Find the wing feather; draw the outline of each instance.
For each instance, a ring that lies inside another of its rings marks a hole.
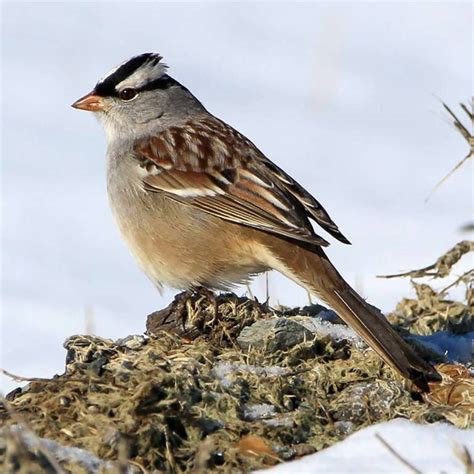
[[[321,205],[295,181],[265,157],[250,141],[233,129],[214,117],[190,122],[180,127],[172,127],[153,137],[137,141],[135,148],[135,155],[140,166],[144,189],[151,192],[160,192],[177,201],[192,206],[222,219],[268,232],[317,245],[325,246],[329,245],[327,241],[314,233],[309,217],[313,219],[332,235],[342,241],[347,241]]]

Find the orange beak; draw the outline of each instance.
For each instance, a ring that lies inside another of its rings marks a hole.
[[[106,110],[106,105],[104,102],[103,98],[95,94],[94,89],[93,91],[81,98],[74,102],[71,106],[75,108],[88,111],[97,112]]]

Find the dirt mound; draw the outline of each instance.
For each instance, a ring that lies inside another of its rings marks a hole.
[[[216,297],[205,292],[179,295],[169,307],[148,317],[148,335],[138,335],[115,341],[89,336],[73,336],[64,343],[67,352],[65,373],[52,379],[34,379],[24,388],[11,392],[0,411],[0,425],[3,431],[0,458],[5,472],[125,472],[202,472],[206,471],[243,472],[320,450],[344,438],[354,431],[378,421],[403,417],[425,423],[446,420],[463,428],[471,424],[473,387],[468,370],[458,375],[452,368],[444,369],[452,378],[451,383],[445,376],[445,387],[428,403],[418,394],[410,392],[404,382],[338,320],[334,313],[318,305],[301,309],[277,311],[255,301],[229,294]],[[455,400],[452,387],[453,379],[458,383]]]

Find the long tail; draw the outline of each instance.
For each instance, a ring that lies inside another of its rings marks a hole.
[[[342,319],[356,331],[383,360],[397,370],[401,375],[410,380],[422,391],[429,391],[428,380],[439,380],[440,376],[431,365],[422,359],[398,334],[389,323],[384,316],[364,301],[350,286],[337,271],[321,248],[314,246],[300,246],[273,238],[270,247],[273,255],[278,260],[272,266],[279,271],[312,293],[317,295],[334,309]]]

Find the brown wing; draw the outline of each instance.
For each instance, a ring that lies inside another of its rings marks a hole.
[[[189,122],[183,126],[170,128],[156,136],[138,141],[135,147],[136,156],[143,170],[143,183],[146,190],[166,193],[170,198],[195,207],[226,220],[313,244],[325,246],[329,243],[314,232],[308,217],[313,218],[335,237],[347,242],[319,203],[297,183],[271,162],[247,139],[229,126],[213,117]]]
[[[283,185],[285,189],[295,197],[302,205],[311,218],[315,220],[321,227],[338,240],[349,245],[350,241],[342,234],[337,225],[332,220],[329,215],[320,203],[307,191],[303,187],[280,168],[272,162],[265,158],[264,163],[271,171],[273,176],[277,178]]]

